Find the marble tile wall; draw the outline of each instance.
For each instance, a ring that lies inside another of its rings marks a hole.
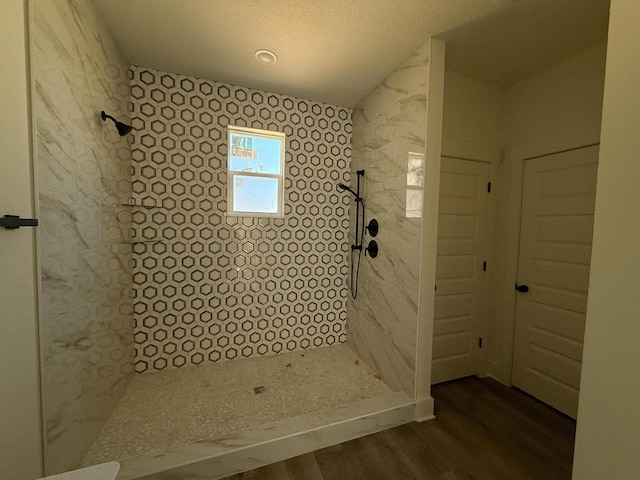
[[[428,78],[428,42],[420,47],[401,65],[361,101],[353,110],[352,170],[365,169],[363,194],[366,211],[366,223],[372,218],[378,219],[380,230],[376,240],[379,246],[378,258],[362,257],[357,298],[348,302],[348,340],[368,364],[381,373],[386,382],[395,389],[402,389],[413,398],[415,388],[416,348],[422,219],[415,207],[415,196],[420,195],[421,175],[419,160],[424,157],[426,136],[426,109]],[[366,236],[365,244],[371,239]]]
[[[130,119],[129,66],[90,2],[83,0],[38,0],[34,2],[32,19],[37,141],[36,175],[39,195],[39,239],[41,278],[41,302],[40,313],[45,441],[45,468],[48,475],[77,467],[126,387],[127,379],[133,371],[133,355],[131,246],[124,243],[131,227],[131,211],[121,205],[131,194],[131,150],[128,136],[121,139],[112,123],[102,123],[100,111],[105,110],[127,124]]]
[[[144,372],[325,346],[345,342],[348,229],[348,198],[336,189],[339,182],[349,182],[351,155],[351,110],[307,100],[138,67],[132,67],[133,137],[133,195],[136,202],[151,208],[132,207],[134,227],[134,260],[136,372]],[[284,219],[226,216],[227,128],[228,124],[285,132],[286,138]]]

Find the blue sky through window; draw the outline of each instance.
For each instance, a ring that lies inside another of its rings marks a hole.
[[[233,210],[237,212],[251,212],[270,213],[274,214],[278,212],[278,179],[269,177],[256,177],[252,176],[234,175],[234,184]]]

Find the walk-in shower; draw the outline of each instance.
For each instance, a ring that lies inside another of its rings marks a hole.
[[[133,478],[212,458],[232,469],[275,459],[249,450],[250,445],[272,445],[270,452],[287,455],[413,419],[412,401],[397,382],[387,382],[374,355],[362,347],[357,354],[346,336],[350,259],[374,253],[364,240],[366,232],[362,186],[347,187],[348,178],[362,179],[364,171],[351,171],[352,109],[233,85],[129,65],[90,1],[35,2],[34,63],[42,285],[41,325],[46,474],[53,474],[112,456],[123,462],[122,478]],[[227,126],[279,130],[286,135],[284,211],[282,217],[266,218],[227,215]],[[62,65],[54,61],[73,49],[90,61]],[[349,201],[335,189],[340,182],[356,203],[356,219],[349,220]],[[94,83],[95,72],[110,71],[106,81]],[[105,106],[112,115],[96,115],[96,104]],[[352,249],[348,230],[355,221],[356,233]],[[119,418],[129,430],[109,427]],[[99,117],[117,127],[99,128]],[[223,452],[237,460],[218,461]],[[161,439],[186,443],[159,445]],[[73,18],[75,22],[52,22],[58,18]],[[213,422],[218,432],[204,431]]]
[[[380,410],[380,404],[365,401],[390,394],[390,388],[345,344],[349,257],[347,202],[335,192],[335,183],[350,177],[350,141],[351,113],[349,109],[176,74],[128,66],[111,39],[91,36],[93,42],[84,42],[85,32],[73,23],[50,26],[51,8],[59,8],[60,18],[74,18],[87,27],[97,24],[90,4],[67,1],[56,4],[37,2],[34,11],[39,27],[35,36],[37,98],[36,107],[42,258],[42,316],[44,417],[47,439],[45,458],[47,475],[112,458],[123,461],[123,476],[150,460],[144,456],[152,449],[176,450],[178,445],[252,429],[241,446],[267,442],[278,436],[259,425],[276,421],[288,423],[281,436],[290,438],[306,430]],[[231,124],[276,129],[287,135],[284,214],[281,218],[235,217],[226,215],[226,127]],[[72,77],[51,59],[57,58],[58,35],[72,40],[92,63],[77,63]],[[86,119],[95,118],[96,95],[115,115],[99,112],[99,118],[117,127],[96,128],[70,116],[80,111]],[[64,83],[64,79],[92,78],[93,71],[114,71],[111,81],[83,90],[74,82]],[[362,242],[363,217],[359,213],[358,242]],[[63,118],[65,122],[49,122],[48,118]]]

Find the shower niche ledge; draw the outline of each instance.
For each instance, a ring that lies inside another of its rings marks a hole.
[[[143,208],[149,210],[159,208],[167,208],[163,206],[155,204],[148,204],[131,201],[126,201],[118,204],[120,205],[118,206],[123,206],[135,208]]]
[[[128,199],[115,204],[110,205],[113,207],[128,207],[132,209],[142,209],[146,210],[161,209],[166,209],[166,207],[162,205],[153,204],[149,203],[145,203],[141,201],[137,201],[133,199]],[[131,245],[151,245],[159,243],[163,243],[164,239],[160,238],[131,238],[123,241],[124,244]]]
[[[148,244],[152,244],[161,243],[164,241],[161,239],[130,239],[132,240],[127,240],[122,243],[124,243],[129,245]]]
[[[285,419],[213,438],[190,443],[122,460],[118,480],[157,480],[177,478],[222,478],[263,466],[414,421],[415,417],[415,403],[405,392],[392,392],[384,395],[367,399],[345,406]]]

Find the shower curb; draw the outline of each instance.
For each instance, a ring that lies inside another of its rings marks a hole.
[[[394,392],[385,395],[356,402],[349,405],[282,420],[209,439],[169,448],[161,452],[154,452],[120,461],[121,467],[117,480],[165,480],[181,478],[196,479],[209,479],[222,478],[363,436],[414,421],[415,417],[415,402],[403,392]]]

